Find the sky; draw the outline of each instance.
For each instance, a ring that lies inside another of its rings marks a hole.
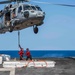
[[[75,7],[70,7],[60,6],[48,4],[35,3],[31,1],[28,3],[40,6],[42,10],[46,13],[44,21],[44,24],[38,27],[39,29],[39,30],[38,34],[34,34],[33,29],[33,27],[29,27],[20,31],[20,43],[21,45],[24,49],[29,48],[31,50],[75,50]],[[0,34],[0,50],[19,50],[18,45],[18,32],[16,31],[11,32],[13,33],[8,32],[4,34]],[[40,2],[56,3],[59,4],[57,3],[64,4],[71,4],[75,5],[75,0],[36,0]],[[6,4],[2,4],[4,5],[0,5],[0,9],[3,9]],[[4,1],[2,0],[0,0],[0,1]]]

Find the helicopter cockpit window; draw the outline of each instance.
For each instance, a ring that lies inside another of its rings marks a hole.
[[[35,6],[31,6],[33,10],[36,10],[36,7]]]
[[[18,13],[20,13],[22,9],[22,7],[21,5],[18,9]]]
[[[32,9],[31,6],[27,5],[24,5],[24,10],[31,10]]]
[[[42,9],[38,6],[36,6],[37,10],[42,11]]]

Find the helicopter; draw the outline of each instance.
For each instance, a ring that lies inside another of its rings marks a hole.
[[[45,22],[43,22],[45,18],[45,12],[43,11],[42,10],[38,5],[27,4],[23,2],[28,2],[31,0],[8,0],[6,1],[1,1],[0,4],[4,4],[9,3],[8,5],[4,7],[4,9],[0,11],[0,34],[2,34],[8,32],[16,31],[20,30],[33,26],[33,30],[36,35],[38,32],[38,26],[40,26]],[[46,2],[41,2],[34,0],[36,1],[32,1],[36,3],[48,4],[53,5],[66,6],[71,7],[75,7],[75,5],[61,4],[57,4]],[[13,2],[16,4],[9,4]]]
[[[7,0],[9,1],[4,1],[0,2],[0,4],[4,4],[8,3],[15,2],[15,4],[8,4],[8,5],[4,7],[4,9],[0,11],[0,34],[2,34],[8,32],[16,31],[21,30],[25,28],[33,26],[33,30],[36,35],[38,32],[38,26],[41,26],[44,22],[43,21],[45,17],[45,12],[43,12],[41,8],[37,5],[27,4],[22,2],[29,2],[29,0]]]

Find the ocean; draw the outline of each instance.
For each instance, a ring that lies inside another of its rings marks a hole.
[[[56,57],[60,58],[61,57],[75,57],[75,50],[30,50],[31,54],[33,58],[43,58]],[[11,56],[11,58],[19,58],[19,53],[18,55],[19,50],[2,50],[4,51],[0,50],[0,54],[6,54]],[[25,51],[24,50],[24,52],[25,52]],[[25,57],[25,56],[24,55],[24,57]]]

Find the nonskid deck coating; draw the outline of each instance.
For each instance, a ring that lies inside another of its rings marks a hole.
[[[34,67],[28,68],[29,67],[23,68],[16,68],[16,74],[14,75],[75,75],[75,59],[63,58],[49,58],[45,60],[51,60],[56,62],[56,66],[53,68],[32,68]],[[0,72],[0,75],[8,75],[8,72]]]

